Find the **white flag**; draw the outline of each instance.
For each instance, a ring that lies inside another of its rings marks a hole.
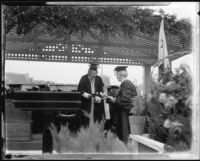
[[[166,40],[164,30],[164,20],[162,19],[160,27],[159,36],[159,40],[158,55],[158,62],[161,58],[162,59],[167,56],[168,56],[168,53]],[[164,68],[165,69],[170,68],[170,65],[169,60],[167,57],[166,60],[165,58],[163,62],[162,60],[159,64],[159,67],[162,63]]]

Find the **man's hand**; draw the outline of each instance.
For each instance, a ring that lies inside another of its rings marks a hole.
[[[101,102],[101,98],[99,96],[95,96],[95,101],[96,103],[100,103]]]
[[[88,99],[89,99],[93,96],[92,95],[85,92],[81,95],[84,97]]]
[[[114,103],[116,102],[116,98],[112,97],[113,96],[108,96],[106,97]]]
[[[101,92],[100,91],[100,95],[104,101],[105,100],[107,99],[107,95]]]

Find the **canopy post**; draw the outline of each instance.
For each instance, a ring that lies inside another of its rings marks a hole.
[[[143,86],[144,95],[150,94],[151,92],[151,74],[150,76],[151,72],[151,66],[149,65],[145,65],[143,66],[144,68],[144,77],[143,75],[144,88]]]

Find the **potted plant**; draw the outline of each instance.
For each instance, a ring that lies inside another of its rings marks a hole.
[[[147,121],[148,119],[148,131],[150,138],[165,144],[165,150],[170,151],[182,151],[189,150],[191,146],[192,131],[191,126],[191,116],[192,112],[191,108],[192,103],[191,102],[192,98],[191,96],[192,92],[191,87],[191,78],[190,74],[189,69],[186,65],[182,64],[177,70],[175,74],[170,71],[166,71],[163,75],[161,82],[154,82],[152,86],[152,94],[147,98],[147,102],[146,106],[148,110]],[[169,77],[163,77],[168,75]]]
[[[131,110],[129,117],[130,126],[131,130],[131,134],[138,135],[142,135],[144,130],[145,120],[145,102],[143,96],[139,95],[137,95],[134,99],[133,103],[134,105],[132,109]]]

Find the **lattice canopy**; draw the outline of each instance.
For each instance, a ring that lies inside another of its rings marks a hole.
[[[111,36],[106,38],[100,35],[98,31],[92,31],[91,34],[86,35],[83,37],[78,34],[76,35],[71,35],[70,39],[65,40],[63,39],[58,39],[47,34],[45,35],[35,35],[31,34],[19,36],[16,33],[15,28],[6,35],[5,60],[15,60],[38,61],[68,62],[79,63],[88,63],[94,60],[99,62],[101,64],[116,64],[139,65],[153,65],[157,61],[158,49],[158,33],[153,35],[144,34],[140,32],[136,32],[130,39],[122,34]],[[187,54],[191,51],[191,47],[183,47],[179,40],[176,36],[170,35],[166,35],[169,55],[175,55],[171,59],[175,59],[180,56]],[[179,53],[180,55],[176,54]]]

